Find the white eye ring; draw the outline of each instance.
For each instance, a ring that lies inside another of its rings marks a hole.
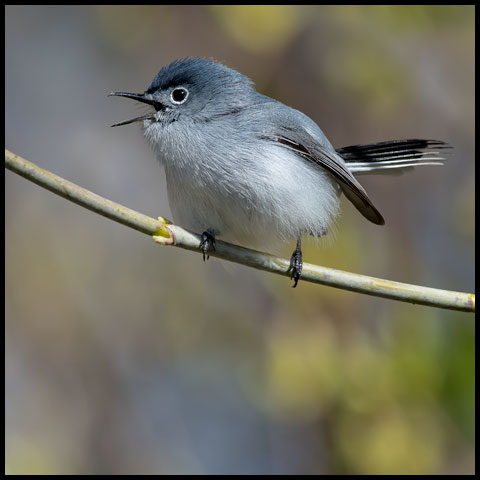
[[[179,105],[184,103],[187,99],[189,95],[189,91],[186,88],[182,87],[178,87],[174,89],[173,89],[170,95],[170,100],[171,98],[172,103]]]

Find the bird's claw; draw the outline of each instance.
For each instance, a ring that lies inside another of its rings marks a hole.
[[[290,264],[289,268],[287,269],[287,273],[291,272],[289,278],[294,280],[293,289],[297,286],[298,281],[300,278],[303,266],[302,253],[301,249],[297,247],[293,253],[291,257]]]
[[[206,231],[202,233],[201,237],[202,239],[200,245],[201,250],[202,248],[203,254],[203,260],[209,259],[209,255],[208,252],[211,251],[215,251],[215,243],[216,245],[215,236],[211,233],[207,231]]]

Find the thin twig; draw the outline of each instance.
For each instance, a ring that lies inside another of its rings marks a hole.
[[[201,253],[200,246],[201,236],[183,229],[162,218],[154,219],[97,195],[31,163],[5,149],[6,168],[63,197],[108,218],[153,237],[157,243],[172,245]],[[304,263],[301,280],[312,282],[361,293],[407,302],[461,311],[474,312],[475,306],[475,295],[401,283],[386,280]],[[284,259],[217,240],[215,251],[208,254],[213,256],[285,276],[290,262]]]

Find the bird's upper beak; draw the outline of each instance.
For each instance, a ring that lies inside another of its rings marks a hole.
[[[119,96],[132,99],[137,101],[143,103],[150,105],[154,107],[156,111],[163,110],[164,108],[163,104],[151,98],[150,95],[142,94],[131,93],[125,92],[112,92],[107,96]],[[154,118],[154,113],[150,113],[128,120],[111,125],[113,127],[130,124],[136,122]]]

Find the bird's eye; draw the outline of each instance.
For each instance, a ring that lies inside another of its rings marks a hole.
[[[172,91],[170,95],[171,101],[175,104],[183,104],[186,100],[187,99],[189,94],[188,90],[182,87],[183,88],[176,88]]]

